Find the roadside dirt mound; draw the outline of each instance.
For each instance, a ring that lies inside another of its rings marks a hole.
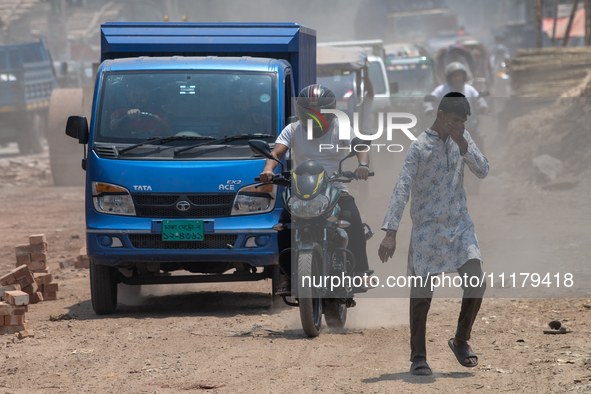
[[[0,158],[0,188],[6,187],[37,186],[53,184],[49,162],[48,152],[37,155],[23,156],[4,158]]]
[[[591,170],[591,130],[589,126],[591,122],[591,72],[587,77],[576,87],[563,94],[551,104],[535,110],[523,116],[516,118],[509,123],[508,132],[508,147],[505,151],[505,161],[506,169],[519,176],[527,178],[531,177],[533,169],[532,159],[537,156],[545,154],[549,155],[564,162],[565,173],[579,178],[583,172]]]

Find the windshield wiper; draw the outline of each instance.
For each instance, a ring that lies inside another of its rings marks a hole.
[[[162,144],[166,142],[178,140],[215,140],[215,137],[201,136],[170,136],[166,137],[151,137],[144,141],[124,148],[116,151],[119,155],[128,151],[144,145],[158,143]]]
[[[256,138],[270,138],[274,135],[266,134],[241,134],[239,135],[229,136],[222,138],[200,143],[194,145],[176,149],[174,152],[175,156],[184,152],[200,146],[209,145],[214,145],[236,140]]]

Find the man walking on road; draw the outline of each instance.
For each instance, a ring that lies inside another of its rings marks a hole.
[[[413,225],[408,260],[408,275],[422,279],[412,283],[410,295],[411,373],[417,375],[430,375],[432,371],[427,363],[425,338],[426,332],[426,321],[433,293],[431,285],[432,276],[445,272],[457,270],[461,277],[478,277],[478,285],[474,286],[470,280],[462,281],[463,297],[455,338],[450,339],[448,343],[460,364],[466,367],[476,367],[479,360],[468,344],[473,324],[480,308],[486,285],[482,271],[482,260],[473,224],[467,209],[466,194],[463,186],[464,164],[478,177],[482,179],[489,173],[489,162],[479,150],[464,127],[464,123],[470,114],[470,104],[462,93],[452,92],[445,95],[439,106],[434,124],[424,132],[410,145],[403,168],[396,183],[382,228],[387,233],[379,248],[379,257],[384,263],[393,255],[396,248],[396,235],[405,205],[412,193],[411,214]]]

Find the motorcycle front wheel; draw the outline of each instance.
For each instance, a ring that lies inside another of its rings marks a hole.
[[[327,326],[334,330],[339,330],[343,328],[346,322],[347,314],[347,308],[345,304],[333,299],[325,299],[323,307],[324,307],[324,314]]]
[[[306,335],[310,337],[315,337],[319,335],[322,321],[322,300],[318,295],[312,285],[314,277],[320,277],[318,271],[320,262],[317,256],[312,252],[307,251],[299,253],[298,260],[298,286],[299,308],[302,327]]]

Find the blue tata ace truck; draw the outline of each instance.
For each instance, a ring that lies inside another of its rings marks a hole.
[[[70,116],[65,133],[85,145],[82,165],[86,172],[86,242],[89,259],[92,304],[96,314],[109,314],[116,310],[118,285],[167,284],[257,280],[272,278],[274,291],[279,275],[275,225],[282,209],[279,191],[275,185],[258,186],[254,181],[264,167],[264,158],[253,153],[247,144],[250,139],[266,140],[271,145],[294,113],[293,98],[303,87],[316,82],[316,32],[307,27],[291,23],[247,24],[228,23],[113,23],[101,25],[102,62],[97,74],[90,122],[83,116]]]

